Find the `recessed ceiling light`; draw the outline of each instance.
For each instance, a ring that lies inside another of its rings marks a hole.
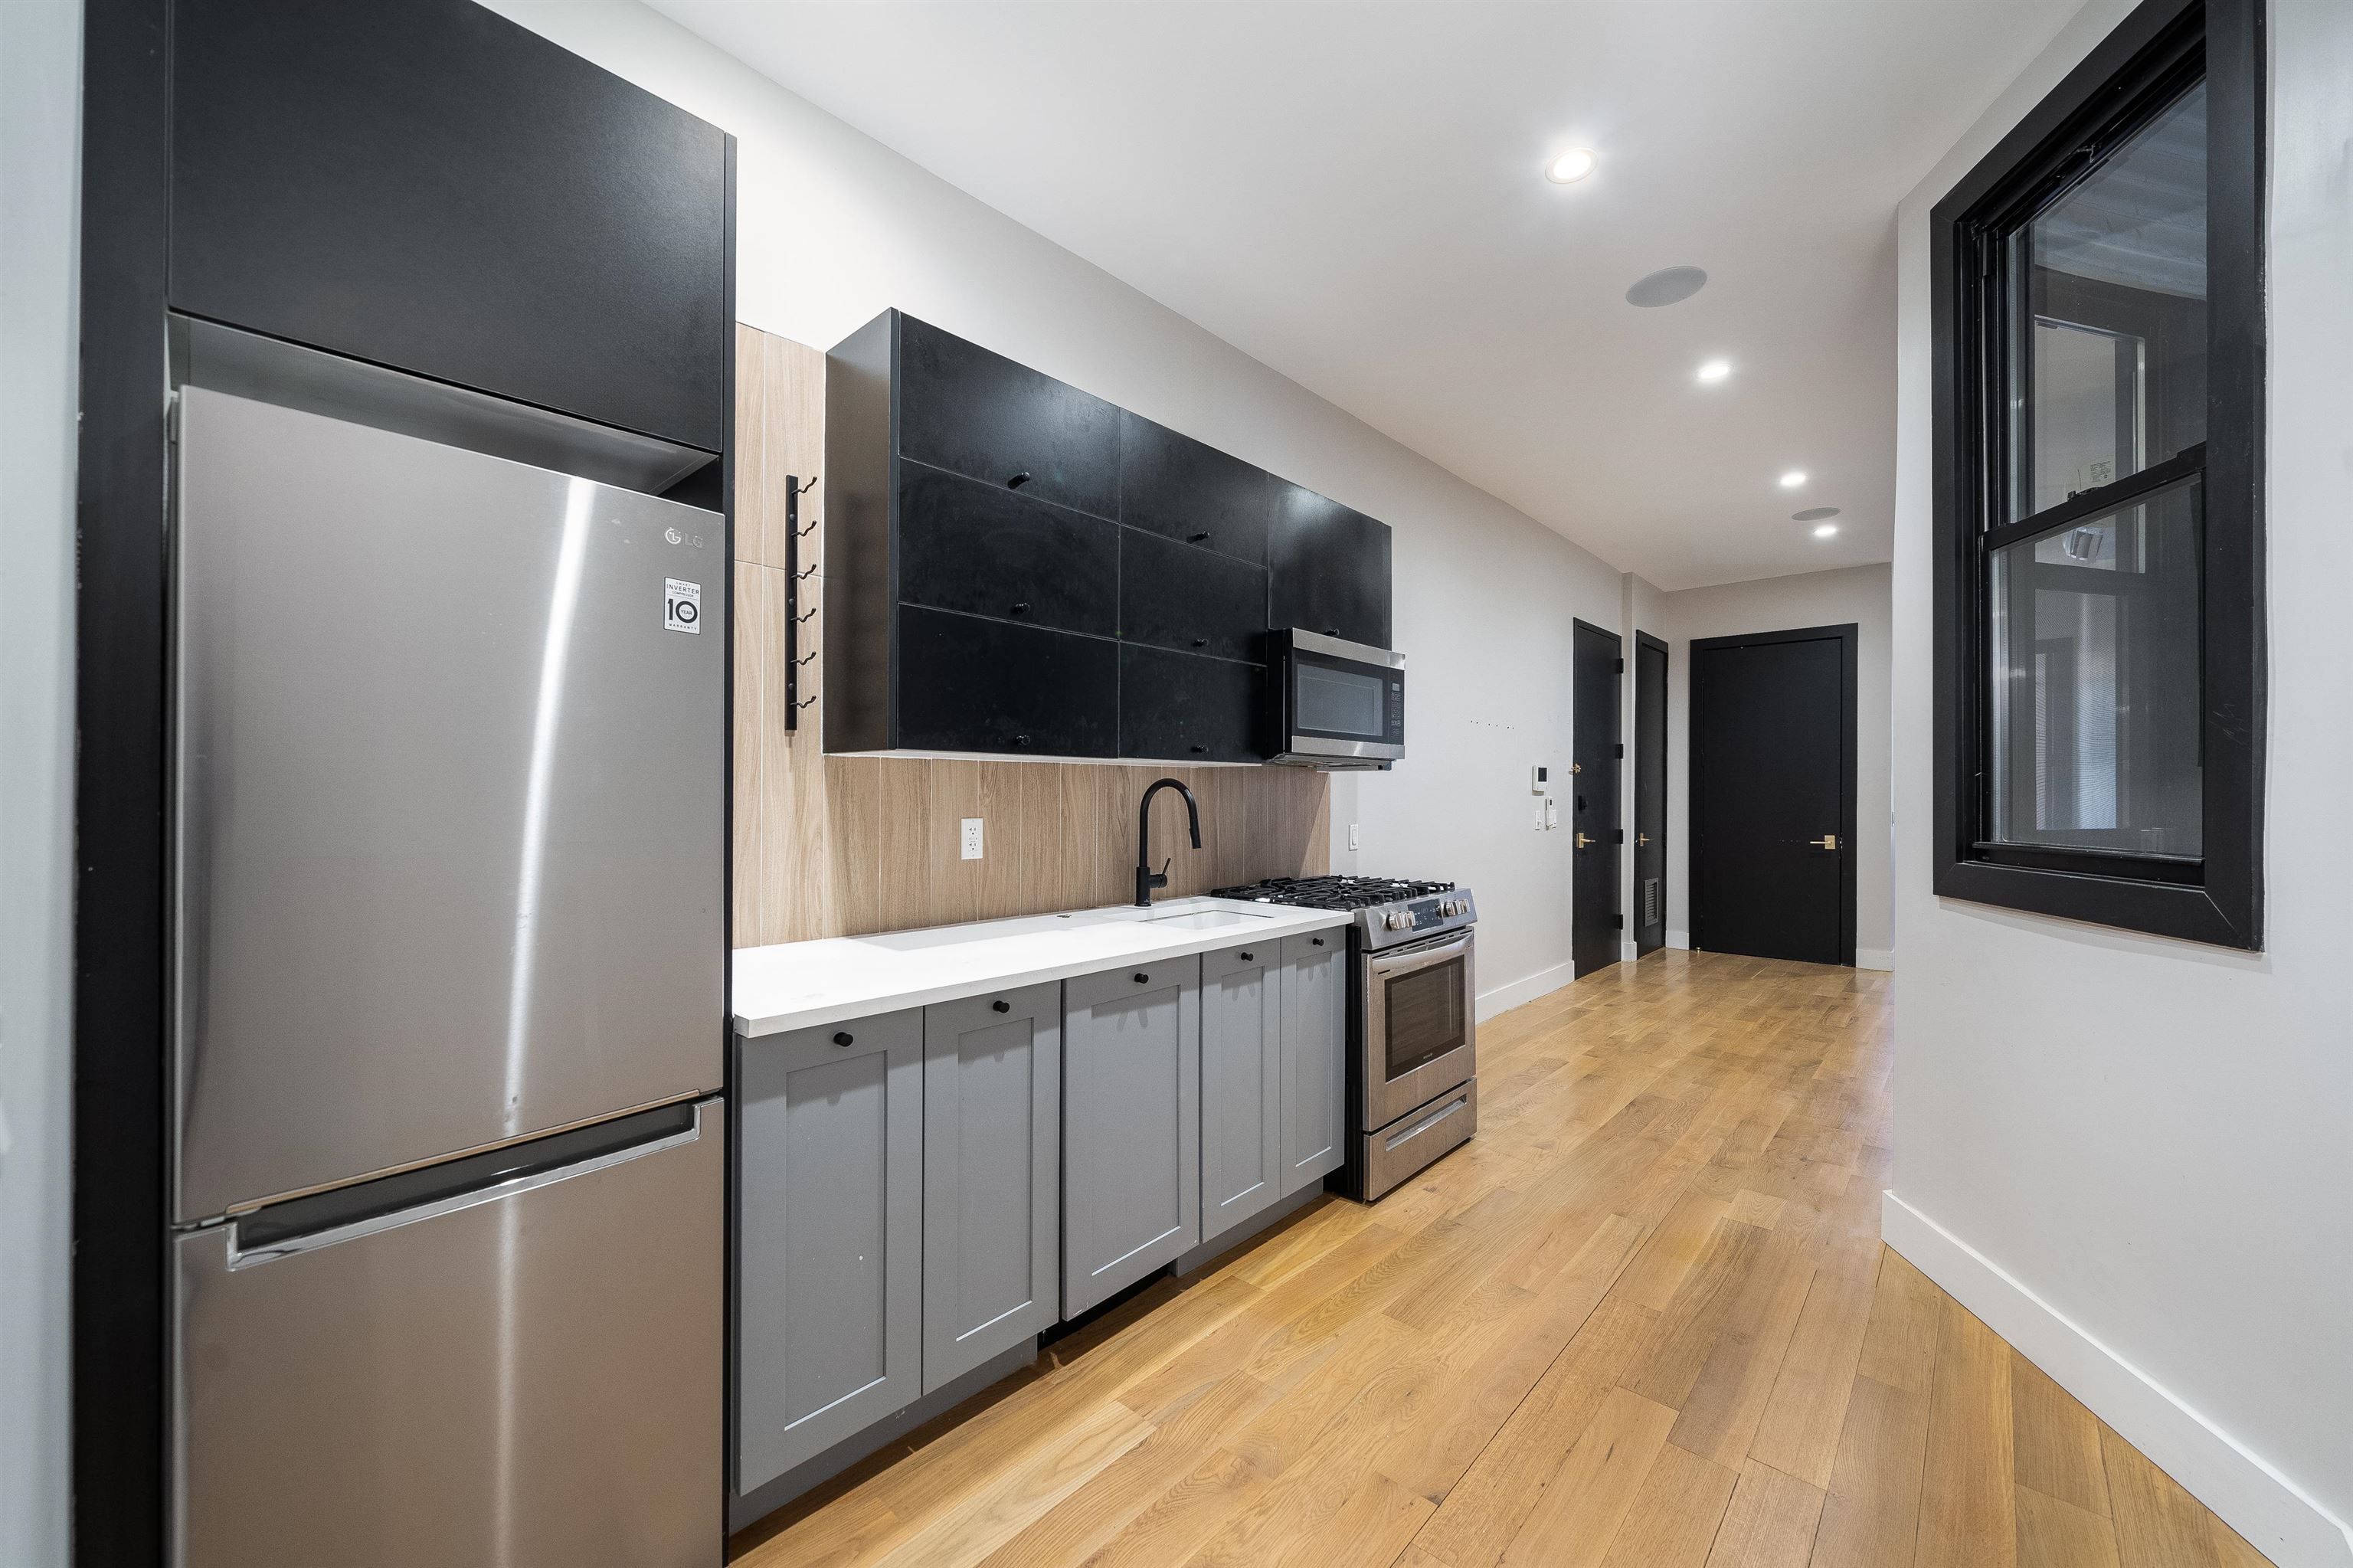
[[[1792,520],[1803,523],[1817,522],[1837,517],[1841,514],[1841,509],[1834,506],[1819,506],[1802,510],[1792,514]]]
[[[1630,304],[1643,308],[1657,308],[1677,303],[1693,296],[1707,283],[1709,274],[1696,266],[1681,265],[1665,268],[1649,274],[1635,281],[1626,291],[1625,298]]]
[[[1793,489],[1800,487],[1806,482],[1808,476],[1804,471],[1793,470],[1784,472],[1779,478],[1778,482],[1781,487],[1787,489]]]
[[[1826,539],[1836,535],[1839,531],[1838,524],[1831,523],[1824,523],[1813,527],[1812,535],[1818,539]]]
[[[1555,184],[1568,184],[1579,181],[1590,175],[1598,164],[1598,155],[1590,150],[1584,148],[1572,148],[1559,154],[1546,166],[1546,176]]]
[[[1711,385],[1722,382],[1730,376],[1732,368],[1729,360],[1720,359],[1709,359],[1700,365],[1696,372],[1696,378],[1700,383]]]

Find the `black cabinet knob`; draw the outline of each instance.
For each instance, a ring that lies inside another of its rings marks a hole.
[[[1196,648],[1202,648],[1208,646],[1208,639],[1205,637],[1198,637],[1192,640],[1192,646]]]
[[[847,1032],[837,1032],[832,1037],[833,1043],[839,1046],[847,1047],[854,1044],[854,1036]]]
[[[1026,735],[1018,735],[1012,737],[1011,744],[1017,747],[1028,747],[1031,743],[1031,738]]]
[[[1320,947],[1325,945],[1325,939],[1319,936],[1311,938],[1313,946]]]
[[[1337,638],[1340,634],[1340,629],[1335,626],[1324,628],[1324,635]]]
[[[1009,1002],[1002,999],[998,999],[992,1001],[991,1006],[994,1012],[1001,1013],[1009,1012]]]
[[[1245,950],[1239,955],[1242,962],[1254,962],[1254,953]]]
[[[1198,754],[1205,753],[1208,748],[1204,744],[1193,744],[1189,748],[1192,753]]]
[[[1029,601],[1018,601],[1010,606],[1010,613],[1018,615],[1027,613],[1030,608]]]
[[[1199,543],[1208,541],[1213,536],[1209,531],[1200,531],[1190,535],[1190,542]]]
[[[1031,474],[1024,470],[1010,476],[1006,482],[1008,489],[1018,489],[1031,480]]]
[[[1135,983],[1148,983],[1149,978],[1148,974],[1142,972],[1137,972],[1132,977]]]

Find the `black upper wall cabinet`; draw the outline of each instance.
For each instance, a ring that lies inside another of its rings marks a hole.
[[[469,0],[406,0],[394,7],[216,0],[174,5],[172,37],[172,155],[168,296],[173,309],[716,452],[729,422],[728,147],[721,131]]]
[[[1267,536],[1274,481],[1271,475],[1223,452],[1124,410],[1121,421],[1121,520],[1124,524],[1261,566],[1266,565]]]
[[[947,751],[1023,756],[1247,762],[1266,757],[1265,638],[1270,626],[1299,625],[1385,646],[1389,626],[1388,526],[899,312],[888,312],[833,349],[828,365],[825,747],[829,752]]]
[[[1304,630],[1377,648],[1390,647],[1390,532],[1388,525],[1297,485],[1277,481],[1270,542],[1271,598],[1269,624]]]

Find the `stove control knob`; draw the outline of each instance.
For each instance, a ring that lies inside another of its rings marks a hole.
[[[1392,930],[1409,928],[1411,924],[1411,917],[1408,913],[1401,911],[1390,912],[1386,917],[1385,924],[1388,928]]]

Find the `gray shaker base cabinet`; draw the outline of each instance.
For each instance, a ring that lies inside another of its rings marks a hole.
[[[1282,957],[1278,941],[1205,954],[1201,961],[1201,1239],[1220,1236],[1271,1206],[1282,1194]]]
[[[1029,1341],[1060,1319],[1061,985],[1050,982],[932,1006],[924,1010],[923,1390],[932,1393],[1018,1343]]]
[[[852,1439],[958,1388],[1045,1331],[1175,1262],[1233,1244],[1301,1205],[1343,1158],[1345,934],[1323,931],[738,1043],[734,1509],[775,1507],[866,1448]]]
[[[920,1012],[905,1012],[741,1042],[737,1085],[739,1118],[736,1492],[748,1492],[919,1396],[922,1379],[923,1021]]]
[[[1188,957],[1150,966],[1071,979],[1064,983],[1063,1313],[1073,1317],[1173,1261],[1200,1241],[1200,959]]]
[[[1294,1192],[1341,1167],[1345,1150],[1346,995],[1345,937],[1342,931],[1321,931],[1282,938],[1281,991],[1282,1193]]]

